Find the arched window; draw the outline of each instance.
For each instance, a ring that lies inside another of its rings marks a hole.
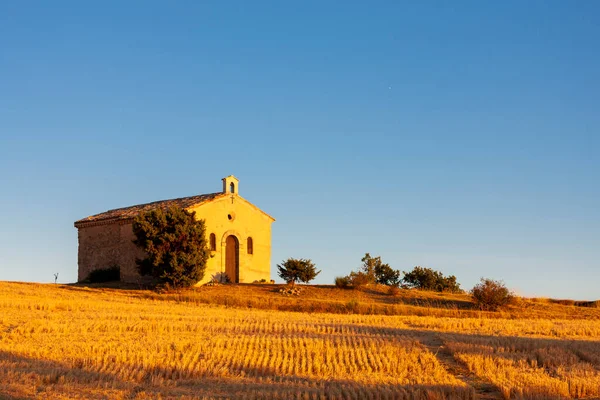
[[[253,239],[250,237],[248,237],[247,240],[247,253],[249,254],[253,254]]]
[[[235,193],[235,185],[232,181],[230,184],[230,193]]]
[[[211,233],[210,236],[210,240],[209,238],[210,244],[210,250],[212,251],[216,251],[216,237],[214,233]]]

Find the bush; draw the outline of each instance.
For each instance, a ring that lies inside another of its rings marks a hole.
[[[366,273],[361,271],[356,272],[352,271],[348,277],[351,285],[354,289],[360,289],[369,284],[373,283],[372,276]]]
[[[475,302],[482,310],[491,311],[495,311],[499,308],[509,304],[513,301],[514,296],[506,287],[503,282],[494,280],[481,278],[481,282],[474,287],[471,291],[471,294]]]
[[[600,308],[600,300],[595,300],[597,301],[576,301],[574,306],[583,307]]]
[[[360,304],[358,300],[354,298],[354,299],[349,300],[346,304],[346,310],[351,313],[359,313],[360,309]]]
[[[563,305],[568,306],[574,306],[575,304],[575,300],[565,299],[550,299],[550,301],[551,303]]]
[[[213,283],[226,284],[230,284],[231,280],[227,274],[228,273],[223,272],[219,272],[211,276],[211,282]]]
[[[321,271],[317,271],[315,266],[310,259],[298,259],[291,258],[277,265],[279,277],[283,279],[287,283],[292,285],[298,282],[308,283],[316,277]]]
[[[395,285],[390,285],[388,289],[388,294],[392,296],[395,296],[399,294],[400,293],[400,289],[399,287]]]
[[[336,277],[335,280],[335,285],[337,288],[346,289],[350,287],[351,283],[349,276],[343,276],[341,277]]]
[[[404,277],[402,280],[407,287],[425,290],[431,290],[441,292],[445,291],[452,292],[461,292],[460,286],[456,281],[456,277],[452,275],[447,277],[440,272],[427,268],[416,266],[412,271],[405,273]]]
[[[136,237],[134,243],[146,253],[146,258],[135,260],[141,275],[150,275],[158,279],[161,283],[170,285],[176,288],[194,285],[203,278],[210,252],[206,241],[204,220],[195,220],[195,213],[176,207],[171,207],[165,210],[158,209],[139,214],[133,221],[133,231]]]
[[[88,281],[92,283],[101,283],[115,281],[120,281],[120,266],[113,266],[111,267],[102,269],[98,269],[91,271],[87,278]]]

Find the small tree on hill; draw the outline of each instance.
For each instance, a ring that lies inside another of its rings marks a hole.
[[[371,257],[369,253],[366,253],[364,257],[361,260],[362,264],[358,272],[363,274],[367,277],[368,283],[375,283],[375,271],[376,267],[382,263],[380,257]]]
[[[204,220],[195,220],[195,213],[176,207],[172,207],[165,210],[158,209],[139,214],[133,221],[133,231],[136,237],[133,242],[146,253],[146,258],[135,260],[141,275],[150,275],[162,282],[178,287],[187,287],[195,284],[203,278],[207,261],[210,255],[205,236],[205,227]]]
[[[317,271],[315,264],[314,265],[310,259],[299,259],[289,258],[289,259],[277,265],[279,277],[283,279],[287,283],[292,285],[298,282],[308,283],[316,277],[321,271]]]
[[[375,273],[376,282],[383,285],[394,286],[398,286],[400,282],[401,278],[400,279],[401,272],[392,268],[387,264],[382,264],[376,268]]]
[[[409,287],[425,290],[457,292],[461,292],[460,285],[456,282],[456,277],[452,275],[447,277],[440,272],[429,268],[424,268],[417,265],[413,270],[404,274],[403,283]]]
[[[400,282],[400,278],[401,272],[390,267],[388,263],[383,263],[380,256],[372,257],[367,252],[361,260],[363,264],[360,270],[369,277],[368,281],[384,285],[398,285]]]
[[[471,294],[475,302],[482,310],[491,311],[495,311],[499,308],[509,304],[513,301],[514,296],[504,284],[504,282],[481,278],[481,282],[473,287]]]

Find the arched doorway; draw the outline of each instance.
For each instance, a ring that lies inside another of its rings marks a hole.
[[[226,254],[225,271],[231,282],[235,283],[239,283],[239,242],[236,236],[230,234],[226,239]]]

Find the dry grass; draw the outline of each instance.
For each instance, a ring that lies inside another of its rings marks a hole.
[[[363,399],[376,398],[403,399],[473,399],[477,392],[451,371],[439,354],[424,345],[424,338],[435,338],[446,344],[456,360],[482,379],[489,381],[507,396],[530,398],[559,398],[596,395],[600,379],[600,320],[595,319],[594,309],[586,309],[590,315],[577,314],[579,319],[560,320],[561,312],[551,319],[466,318],[409,315],[399,316],[345,314],[304,313],[228,307],[203,303],[212,294],[218,304],[236,297],[235,306],[252,296],[250,306],[262,299],[271,299],[270,308],[301,301],[326,302],[318,288],[306,289],[302,300],[273,293],[273,287],[220,287],[186,293],[161,295],[144,291],[128,291],[0,282],[0,398],[18,399],[41,398],[105,398],[126,399],[187,398]],[[370,293],[358,294],[342,290],[339,299],[330,300],[336,290],[328,292],[330,301],[346,304],[355,299],[359,303],[377,305],[376,295],[396,300],[398,296]],[[577,308],[572,306],[537,304],[541,306]]]
[[[449,335],[446,344],[459,360],[465,363],[471,372],[486,378],[498,386],[507,398],[536,398],[540,399],[559,398],[582,398],[589,397],[598,398],[600,394],[600,375],[598,371],[600,364],[600,344],[596,341],[582,341],[504,337],[483,337],[459,335]]]
[[[578,306],[550,300],[543,302],[538,299],[518,299],[516,303],[498,312],[484,312],[479,310],[467,294],[442,293],[413,290],[400,290],[390,296],[389,287],[376,285],[362,290],[340,289],[332,285],[312,286],[299,285],[304,289],[300,297],[288,297],[280,295],[279,290],[283,285],[224,285],[212,287],[202,287],[177,293],[159,294],[149,291],[137,291],[138,295],[144,298],[201,304],[208,304],[282,311],[292,311],[314,313],[326,313],[382,315],[405,315],[468,318],[538,319],[593,319],[600,320],[600,308]]]

